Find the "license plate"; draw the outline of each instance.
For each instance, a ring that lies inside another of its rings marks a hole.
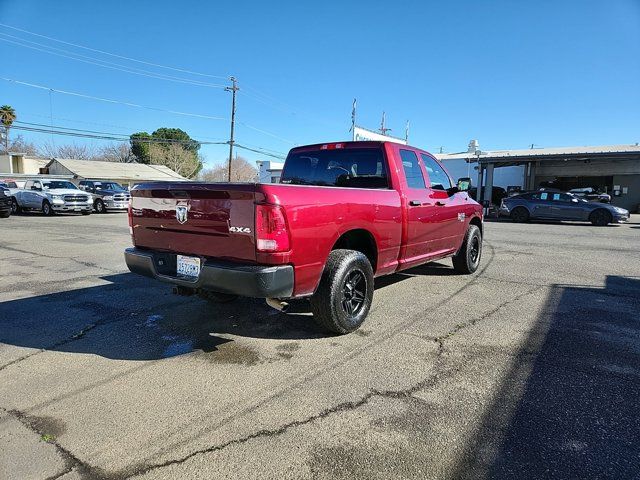
[[[194,257],[179,255],[177,255],[177,275],[192,278],[197,278],[199,275],[201,266],[199,257]]]
[[[74,208],[74,211],[81,211],[82,209],[78,207]]]

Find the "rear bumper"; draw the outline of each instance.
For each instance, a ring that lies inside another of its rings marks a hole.
[[[125,260],[128,267],[131,272],[157,279],[169,283],[197,290],[206,290],[249,297],[262,298],[288,298],[292,296],[294,283],[294,271],[291,265],[270,266],[256,265],[249,265],[227,262],[215,262],[207,259],[202,266],[199,277],[195,280],[175,276],[175,254],[170,254],[134,248],[125,249]]]

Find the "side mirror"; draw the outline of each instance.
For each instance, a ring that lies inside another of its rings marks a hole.
[[[468,177],[463,177],[458,179],[457,183],[457,187],[458,191],[463,192],[467,191],[470,189],[471,183],[471,179]]]

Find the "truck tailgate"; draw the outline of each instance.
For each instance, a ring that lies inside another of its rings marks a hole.
[[[173,182],[171,183],[152,183],[139,185],[131,191],[131,217],[133,241],[136,247],[203,257],[225,259],[250,263],[256,263],[256,256],[254,232],[255,218],[255,184],[224,184]]]

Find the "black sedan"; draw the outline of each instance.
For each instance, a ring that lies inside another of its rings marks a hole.
[[[525,222],[531,219],[558,220],[588,221],[597,226],[604,226],[610,223],[620,223],[629,220],[629,212],[622,208],[608,204],[588,202],[569,193],[548,191],[538,191],[525,193],[503,199],[499,210],[500,216],[508,216],[515,222]]]
[[[9,191],[9,189],[1,185],[0,186],[0,218],[8,218],[11,214],[11,197]]]

